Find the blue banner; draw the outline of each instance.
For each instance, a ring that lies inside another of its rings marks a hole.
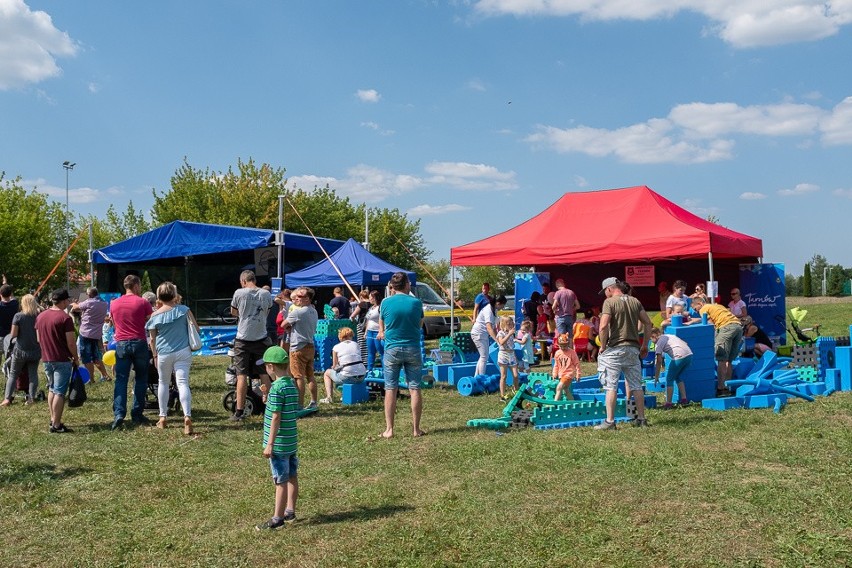
[[[519,327],[521,322],[524,320],[523,305],[531,296],[533,292],[537,292],[541,293],[543,290],[542,284],[550,284],[550,273],[537,272],[537,273],[528,272],[526,273],[515,273],[515,319],[516,327]]]
[[[757,325],[767,334],[772,341],[778,345],[786,345],[786,305],[784,264],[741,264],[739,285],[742,299],[746,303],[748,315],[752,317]]]

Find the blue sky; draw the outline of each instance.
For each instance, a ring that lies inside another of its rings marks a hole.
[[[222,170],[247,157],[286,168],[290,185],[308,189],[325,183],[357,202],[399,209],[422,221],[422,231],[436,258],[448,258],[450,248],[501,232],[533,216],[567,192],[645,185],[700,216],[715,215],[723,225],[764,239],[765,261],[784,262],[795,275],[815,252],[831,262],[852,266],[848,229],[852,202],[852,34],[852,0],[825,2],[798,0],[475,0],[438,1],[412,0],[252,2],[150,1],[146,3],[0,0],[0,169],[65,203],[65,159],[78,164],[70,176],[70,205],[76,212],[102,215],[110,203],[123,210],[129,200],[147,211],[153,202],[151,189],[164,190],[185,156],[193,166]],[[595,231],[595,211],[581,211],[554,237],[569,240],[573,231]]]

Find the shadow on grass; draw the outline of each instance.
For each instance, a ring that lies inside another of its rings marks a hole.
[[[387,505],[378,507],[358,507],[352,510],[335,513],[325,514],[321,514],[310,517],[304,524],[314,525],[321,524],[328,524],[352,521],[367,521],[379,518],[386,518],[401,513],[414,510],[415,508],[409,505]]]
[[[54,464],[44,463],[28,463],[8,462],[0,466],[0,485],[19,485],[31,487],[36,487],[48,483],[70,478],[91,472],[91,468],[71,467],[58,467]]]

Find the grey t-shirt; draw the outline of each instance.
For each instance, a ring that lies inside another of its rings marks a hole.
[[[266,321],[268,312],[273,303],[272,295],[266,290],[256,287],[238,289],[234,295],[231,306],[238,310],[238,326],[236,339],[247,341],[259,341],[267,338]]]
[[[295,351],[309,345],[313,345],[317,327],[318,315],[312,304],[308,306],[296,307],[291,309],[286,319],[292,326],[290,338],[290,345],[291,351]]]
[[[40,357],[40,347],[37,338],[35,326],[36,316],[27,315],[23,312],[18,312],[13,316],[12,325],[18,326],[18,334],[16,340],[16,348],[25,355],[25,358],[32,359]]]

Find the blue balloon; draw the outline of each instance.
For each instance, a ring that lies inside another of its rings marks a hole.
[[[90,375],[87,369],[83,366],[79,366],[74,369],[74,372],[81,378],[83,383],[86,384],[90,381]]]
[[[107,344],[107,351],[114,350],[116,349],[117,343],[114,339]]]

